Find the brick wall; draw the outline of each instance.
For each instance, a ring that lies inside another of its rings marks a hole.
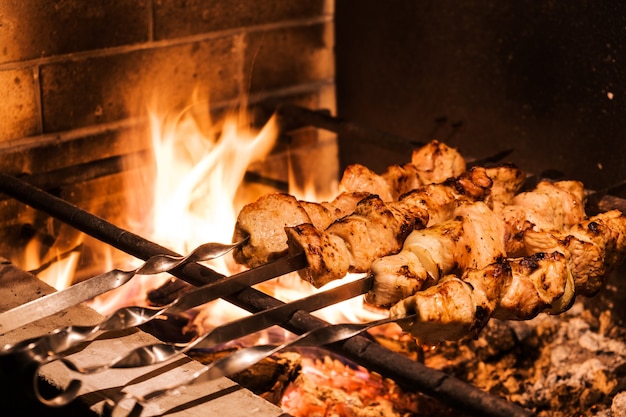
[[[276,0],[250,1],[238,0],[118,0],[114,2],[71,0],[3,0],[0,4],[0,119],[0,170],[6,173],[54,178],[43,174],[52,172],[64,178],[63,170],[79,164],[96,167],[100,161],[142,151],[148,142],[137,138],[145,133],[143,114],[151,96],[167,97],[167,105],[173,109],[186,105],[196,89],[209,96],[212,110],[234,107],[244,96],[252,106],[285,102],[334,111],[333,0],[314,0],[303,2]],[[124,172],[102,176],[73,184],[47,184],[53,192],[97,214],[117,220],[125,208]],[[0,224],[13,229],[8,240],[27,240],[46,223],[38,214],[10,200],[2,199],[0,203]],[[323,169],[326,179],[336,177],[336,144],[332,138],[322,137],[294,154],[316,153],[317,159],[327,161]]]

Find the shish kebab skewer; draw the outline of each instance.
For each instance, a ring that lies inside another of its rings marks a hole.
[[[385,202],[376,194],[368,194],[356,204],[353,212],[333,221],[319,222],[321,218],[328,219],[333,216],[310,215],[313,206],[325,212],[326,204],[299,202],[292,196],[284,194],[269,194],[244,207],[239,214],[233,240],[249,237],[249,242],[232,253],[236,261],[249,267],[261,265],[284,256],[288,249],[292,252],[305,251],[310,266],[299,274],[317,288],[350,272],[366,272],[374,259],[399,251],[403,241],[411,230],[440,222],[449,218],[456,207],[464,201],[488,200],[493,205],[498,198],[510,198],[523,184],[523,173],[514,166],[508,165],[497,168],[476,167],[442,183],[424,185],[402,195],[398,201]],[[354,198],[354,193],[340,195],[339,199]],[[364,196],[360,194],[354,201]]]
[[[332,201],[320,203],[299,201],[292,195],[281,193],[268,194],[245,206],[239,213],[233,236],[234,242],[249,237],[248,243],[232,254],[237,262],[251,268],[262,265],[284,256],[288,252],[287,240],[284,228],[309,222],[319,229],[324,230],[336,220],[354,212],[359,201],[373,194],[377,195],[385,202],[391,201],[398,196],[421,185],[460,175],[467,168],[464,159],[456,150],[436,141],[432,142],[413,152],[410,164],[390,166],[381,176],[359,164],[350,165],[345,169],[340,184],[341,193]]]
[[[473,415],[487,415],[496,417],[527,416],[533,415],[513,403],[503,400],[439,371],[427,367],[406,357],[399,355],[390,360],[388,350],[364,337],[357,336],[341,344],[329,347],[362,365],[383,375],[390,375],[407,387],[412,387],[438,399],[444,400],[453,407]],[[17,178],[0,173],[0,191],[75,227],[136,257],[144,259],[166,253],[174,256],[178,254],[107,222],[61,199],[47,193]],[[255,312],[280,305],[280,301],[253,288],[247,288],[225,299],[251,312]],[[184,285],[189,287],[194,284],[208,284],[224,277],[201,264],[193,263],[171,272],[181,278]],[[323,321],[305,312],[300,312],[282,326],[298,334],[326,325]],[[32,383],[32,378],[20,379],[23,375],[12,374],[11,377],[19,377],[18,382]]]
[[[468,335],[477,334],[491,317],[508,320],[524,320],[532,318],[544,310],[555,315],[570,308],[576,294],[593,295],[602,287],[604,278],[608,272],[623,261],[626,254],[626,218],[619,210],[612,210],[592,217],[571,228],[568,232],[554,231],[532,231],[528,233],[527,245],[531,248],[534,243],[543,242],[537,246],[544,248],[551,246],[556,250],[540,252],[525,257],[502,259],[481,269],[467,270],[459,277],[452,275],[445,277],[437,284],[402,300],[390,309],[391,317],[401,317],[415,313],[420,317],[407,330],[423,343],[432,345],[447,340],[456,340]]]
[[[374,277],[373,289],[367,294],[366,299],[370,304],[387,307],[416,292],[436,283],[446,274],[472,269],[482,268],[502,257],[529,255],[523,241],[524,233],[529,230],[566,230],[585,219],[583,184],[577,181],[566,181],[554,182],[542,181],[532,191],[516,194],[507,205],[496,205],[492,211],[484,202],[464,204],[457,208],[451,220],[423,229],[413,231],[407,238],[400,252],[380,258],[372,262],[371,272]]]
[[[333,280],[342,278],[348,273],[368,272],[373,261],[381,257],[398,252],[402,247],[404,240],[415,229],[422,229],[430,225],[437,224],[451,218],[457,207],[467,202],[490,200],[490,204],[494,204],[496,197],[492,192],[496,183],[500,184],[498,188],[498,198],[507,198],[522,185],[522,172],[511,164],[495,168],[474,167],[455,178],[448,179],[442,183],[425,185],[402,195],[399,200],[386,203],[373,194],[359,203],[355,212],[334,222],[323,231],[307,223],[285,228],[291,253],[304,252],[307,257],[309,267],[299,271],[301,277],[315,286],[319,287]],[[500,176],[493,175],[498,181],[493,181],[489,175],[500,172]],[[507,185],[501,184],[505,178],[510,181]]]

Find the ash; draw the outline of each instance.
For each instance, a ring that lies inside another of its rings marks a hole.
[[[444,344],[425,352],[425,364],[452,374],[496,395],[503,397],[535,412],[540,416],[586,416],[611,417],[626,416],[626,327],[624,323],[626,308],[626,285],[620,281],[626,274],[623,267],[619,274],[612,275],[604,290],[594,298],[581,298],[566,312],[557,316],[541,315],[532,320],[521,322],[505,322],[492,320],[477,339]]]

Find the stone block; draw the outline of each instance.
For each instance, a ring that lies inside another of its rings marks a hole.
[[[168,108],[179,108],[187,104],[196,89],[207,91],[211,100],[233,99],[238,94],[240,82],[237,69],[237,52],[232,38],[228,37],[118,54],[45,64],[41,69],[42,99],[44,132],[54,132],[102,123],[112,122],[135,116],[144,115],[154,99]]]
[[[148,0],[121,0],[113,2],[95,2],[76,0],[50,1],[28,0],[5,0],[0,3],[0,46],[0,63],[20,61],[50,56],[146,42],[149,38]]]
[[[175,0],[162,0],[155,3],[154,16],[154,39],[167,39],[236,28],[241,28],[263,24],[318,17],[328,12],[327,0],[302,1],[280,1],[274,0],[253,2],[241,0],[227,2],[218,0],[193,0],[182,2]]]
[[[0,142],[31,135],[39,133],[39,110],[37,100],[37,85],[30,68],[0,71],[0,91],[2,91],[2,100],[0,100]]]
[[[332,25],[327,23],[280,29],[269,31],[250,33],[246,51],[245,74],[250,77],[250,91],[255,92],[283,88],[296,85],[331,80],[334,76],[333,34]]]

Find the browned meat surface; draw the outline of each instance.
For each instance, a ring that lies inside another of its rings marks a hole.
[[[366,192],[377,195],[385,202],[397,200],[403,194],[417,188],[422,185],[442,182],[450,178],[456,178],[467,169],[464,159],[457,150],[437,141],[433,141],[428,144],[412,152],[411,162],[403,165],[393,165],[388,167],[383,174],[379,175],[363,165],[357,164],[350,165],[345,169],[340,182],[340,190],[348,192]]]
[[[297,252],[304,250],[307,255],[308,264],[309,266],[301,275],[306,281],[310,282],[319,287],[334,279],[340,278],[346,275],[350,268],[352,257],[345,241],[339,237],[328,233],[323,233],[312,225],[307,223],[287,228],[286,231],[289,245],[292,251]]]
[[[328,228],[333,222],[352,213],[356,208],[358,202],[370,195],[377,195],[386,202],[397,200],[399,196],[421,184],[420,171],[411,163],[401,166],[390,166],[383,175],[378,175],[366,167],[358,164],[346,167],[339,187],[343,190],[333,201],[320,203],[300,201],[282,194],[261,197],[258,201],[246,205],[239,213],[234,232],[233,241],[249,236],[248,242],[233,252],[235,261],[249,267],[262,265],[285,254],[288,247],[285,227],[308,223],[321,230]],[[465,165],[457,151],[435,141],[412,154],[413,162],[421,161],[428,178],[434,178],[439,175],[447,177],[451,172],[463,172]],[[427,218],[427,213],[420,212],[413,215],[420,218]],[[278,214],[284,211],[284,219]],[[254,228],[258,222],[258,231]],[[443,170],[438,173],[437,169]]]
[[[465,271],[461,277],[450,275],[445,277],[440,283],[403,300],[390,310],[392,317],[401,317],[416,313],[418,318],[404,329],[409,332],[425,345],[435,345],[446,340],[458,340],[467,336],[475,337],[486,324],[491,317],[520,320],[529,319],[546,310],[561,311],[571,305],[573,293],[568,287],[568,272],[566,259],[562,254],[555,252],[548,255],[541,253],[529,257],[504,260],[491,264],[484,268]]]
[[[373,288],[366,296],[367,302],[379,306],[389,306],[438,281],[444,275],[454,272],[485,267],[501,257],[505,256],[504,225],[495,213],[483,202],[461,204],[454,212],[454,218],[434,226],[412,232],[407,238],[400,252],[377,259],[372,263],[371,272],[374,276]]]
[[[302,278],[319,287],[333,280],[343,278],[348,272],[364,272],[368,270],[372,260],[392,252],[399,250],[406,236],[413,228],[413,219],[384,202],[375,194],[359,202],[353,214],[337,220],[325,230],[316,229],[311,225],[303,225],[286,228],[289,247],[294,252],[302,251],[306,254],[309,266],[300,272]]]
[[[532,318],[541,312],[546,311],[556,314],[569,308],[574,299],[575,291],[574,282],[568,258],[560,252],[552,252],[548,254],[541,252],[528,257],[519,258],[509,264],[511,271],[511,279],[502,283],[499,297],[495,297],[498,301],[498,307],[494,313],[494,317],[507,320],[524,320]]]
[[[292,231],[287,227],[290,251],[296,252],[300,250],[304,251],[309,261],[309,268],[300,271],[302,277],[318,287],[332,280],[342,278],[347,272],[367,272],[373,261],[383,256],[398,252],[401,248],[405,238],[413,229],[422,227],[428,223],[431,215],[441,219],[449,218],[461,203],[484,198],[488,193],[491,182],[481,167],[464,172],[458,179],[451,179],[441,184],[433,184],[421,187],[406,194],[407,198],[397,202],[385,202],[373,195],[359,202],[354,213],[337,220],[325,230],[318,230],[319,236],[315,239],[303,236],[299,227]],[[331,239],[323,235],[333,235],[343,239],[351,257],[348,270],[332,266],[334,260],[331,253],[310,243],[315,241],[324,242]],[[307,233],[313,233],[310,227],[306,227]]]
[[[616,210],[595,216],[573,227],[567,232],[529,232],[530,236],[535,240],[537,250],[551,248],[526,257],[503,259],[484,268],[467,270],[460,276],[445,276],[439,283],[402,300],[391,308],[390,313],[393,317],[402,317],[415,313],[419,316],[406,330],[410,332],[424,344],[436,344],[445,340],[454,340],[479,332],[490,317],[519,320],[530,319],[544,310],[555,315],[569,308],[577,294],[592,295],[601,287],[606,274],[624,260],[626,253],[626,217]]]
[[[509,256],[522,256],[534,253],[533,249],[527,250],[524,241],[526,231],[557,230],[566,230],[585,219],[586,215],[584,209],[584,191],[582,183],[575,181],[565,181],[555,182],[541,181],[533,191],[518,194],[512,199],[511,204],[504,207],[500,211],[503,219],[506,224],[507,236],[507,252]]]
[[[377,195],[385,201],[392,201],[393,199],[389,185],[385,179],[368,168],[359,164],[352,164],[345,168],[340,184],[340,190],[347,192],[366,192]]]
[[[626,241],[626,219],[620,211],[613,210],[608,212],[602,213],[578,224],[566,231],[528,231],[525,235],[525,243],[529,251],[554,250],[565,254],[568,258],[569,266],[572,272],[577,292],[589,296],[596,294],[602,287],[604,278],[609,271],[624,261]]]
[[[524,173],[519,169],[513,165],[509,164],[504,164],[497,166],[486,168],[487,174],[492,180],[493,184],[490,195],[486,199],[486,203],[496,212],[500,212],[504,206],[511,204],[514,196],[518,194],[526,179]]]
[[[301,201],[299,202],[309,216],[313,225],[318,228],[323,229],[327,228],[332,222],[353,212],[359,202],[370,195],[368,193],[360,192],[351,193],[345,192],[339,194],[333,201],[320,203]]]
[[[493,183],[484,168],[475,167],[462,173],[459,177],[447,180],[439,184],[432,184],[426,185],[403,195],[398,202],[398,207],[406,211],[416,218],[416,227],[420,228],[440,223],[452,217],[455,209],[462,203],[466,201],[477,201],[485,199],[489,194]]]
[[[420,179],[419,172],[415,166],[411,163],[400,166],[401,165],[393,165],[388,167],[382,175],[382,177],[388,185],[389,187],[390,196],[391,200],[397,200],[403,194],[417,188],[425,182]]]
[[[245,206],[240,212],[236,224],[233,237],[234,242],[249,236],[248,242],[233,251],[234,258],[238,263],[253,267],[267,263],[287,253],[287,247],[284,227],[312,222],[307,213],[295,197],[287,194],[276,193],[263,196],[253,203]]]
[[[466,163],[464,159],[457,150],[446,145],[436,140],[414,151],[412,155],[411,162],[418,170],[420,179],[424,184],[433,183],[439,183],[451,178],[456,178],[466,170]]]
[[[524,231],[529,230],[555,230],[570,221],[580,221],[585,213],[565,216],[559,202],[570,207],[581,207],[582,203],[574,205],[572,199],[582,198],[582,194],[577,192],[576,184],[568,181],[562,183],[538,185],[535,191],[519,194],[520,205],[505,206],[498,215],[483,202],[462,205],[455,209],[453,219],[413,232],[407,237],[401,252],[383,257],[374,261],[371,268],[374,279],[373,289],[366,296],[367,302],[379,306],[389,306],[412,294],[437,282],[445,274],[460,273],[469,268],[481,268],[495,261],[498,257],[527,255],[540,251],[555,250],[554,245],[528,251],[524,245]],[[496,168],[501,190],[508,188],[507,195],[519,188],[518,169]],[[505,187],[506,178],[516,185],[512,187]],[[547,190],[556,190],[549,199]],[[511,247],[515,248],[516,254],[509,253]],[[505,217],[515,213],[514,223],[511,217]]]
[[[259,266],[285,255],[288,249],[285,227],[307,223],[311,223],[315,228],[325,229],[337,219],[353,212],[358,202],[370,194],[364,193],[342,193],[331,202],[317,203],[299,201],[291,195],[279,193],[273,193],[261,197],[256,201],[245,206],[239,213],[235,227],[233,241],[237,241],[249,236],[248,242],[232,251],[236,262],[251,267]]]

